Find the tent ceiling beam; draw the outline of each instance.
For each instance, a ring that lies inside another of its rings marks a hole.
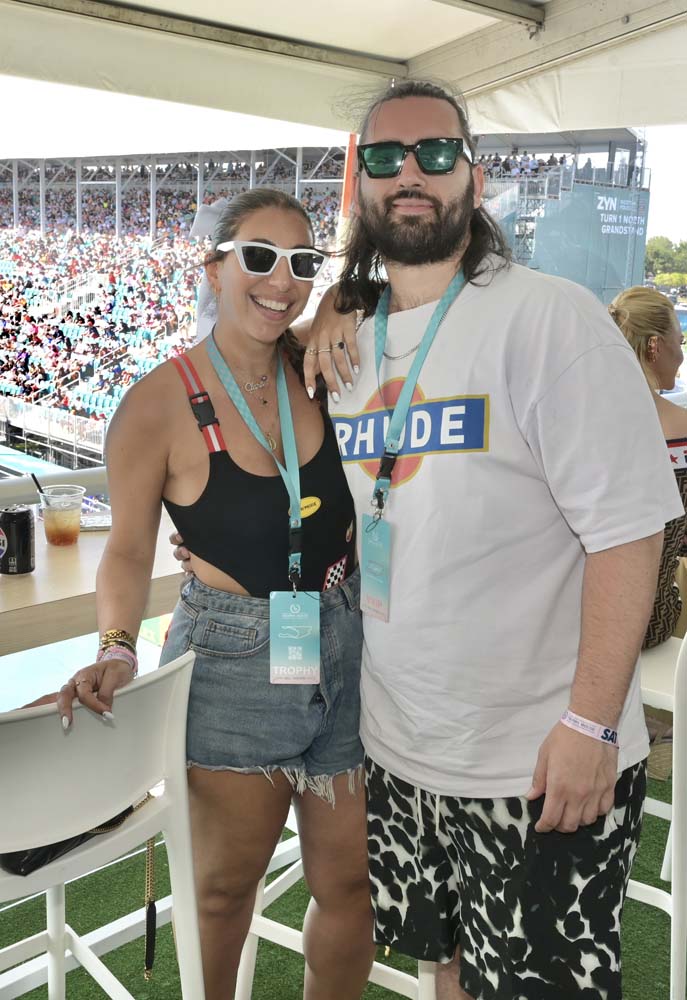
[[[461,70],[457,81],[466,97],[472,97],[592,54],[606,48],[622,44],[687,20],[684,0],[607,0],[603,5],[593,0],[572,4],[567,0],[552,0],[546,6],[546,27],[531,38],[511,24],[501,23],[435,49],[411,60],[409,66],[410,76],[428,75],[456,79],[456,67]]]
[[[253,50],[261,53],[362,71],[386,77],[393,76],[404,77],[408,74],[406,63],[324,46],[303,43],[265,34],[258,34],[239,29],[229,28],[172,14],[160,14],[118,5],[108,0],[13,0],[14,3],[110,22],[125,26],[178,35],[199,41],[212,42],[226,46]]]
[[[545,18],[545,10],[543,6],[538,6],[517,0],[485,0],[485,2],[470,2],[470,0],[435,0],[435,2],[502,20],[514,21],[538,27],[543,26]]]

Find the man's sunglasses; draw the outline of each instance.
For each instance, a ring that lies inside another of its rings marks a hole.
[[[272,274],[281,258],[287,258],[292,276],[297,280],[313,281],[324,263],[325,254],[313,249],[284,249],[256,241],[231,241],[218,244],[216,250],[222,252],[234,251],[242,269],[247,274],[264,276]]]
[[[406,157],[409,152],[413,153],[422,172],[429,175],[450,174],[455,168],[458,157],[462,155],[472,164],[473,158],[469,148],[462,138],[427,138],[406,146],[399,141],[387,141],[358,145],[358,160],[360,168],[364,168],[369,178],[382,179],[395,177],[400,174]]]

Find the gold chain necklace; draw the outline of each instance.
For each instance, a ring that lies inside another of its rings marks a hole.
[[[265,428],[260,420],[258,423],[272,452],[277,451],[277,439],[271,430]],[[265,406],[269,404],[269,400],[261,396],[256,396],[261,405]],[[246,392],[256,391],[258,387],[257,384],[254,390],[249,389],[248,384],[244,384],[244,388]],[[266,381],[265,385],[270,381],[266,376],[262,376]],[[250,404],[251,399],[256,397],[249,397],[246,401]],[[278,411],[276,417],[278,424]]]
[[[251,394],[256,393],[262,393],[266,389],[270,382],[269,376],[267,374],[263,374],[255,381],[246,381],[243,387],[246,392]],[[256,395],[262,405],[268,405],[268,400],[260,394]]]

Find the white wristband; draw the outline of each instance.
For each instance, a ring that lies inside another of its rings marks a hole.
[[[578,715],[566,709],[560,720],[562,724],[585,735],[618,748],[618,734],[616,730],[603,726]]]

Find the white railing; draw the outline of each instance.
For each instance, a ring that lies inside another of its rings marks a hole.
[[[496,219],[503,219],[517,210],[520,193],[519,185],[509,179],[486,179],[484,195],[486,210]]]
[[[93,272],[73,279],[69,279],[58,282],[46,289],[34,300],[30,303],[30,307],[44,313],[59,310],[63,312],[69,307],[81,308],[93,303],[100,290],[100,286],[104,286],[107,279],[107,274]]]
[[[102,456],[107,425],[107,421],[100,421],[74,415],[65,410],[33,404],[7,396],[0,395],[0,417],[25,432],[40,434],[46,438],[49,444],[52,441],[71,445],[76,449],[84,448]]]

